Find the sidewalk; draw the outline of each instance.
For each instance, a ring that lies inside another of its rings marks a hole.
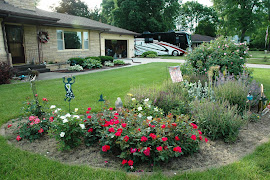
[[[142,64],[146,64],[154,62],[165,62],[180,63],[184,63],[185,61],[186,60],[169,59],[165,59],[155,58],[151,59],[147,58],[133,58],[129,59],[123,59],[126,63],[130,63],[132,65],[120,67],[108,69],[97,69],[89,71],[73,73],[66,73],[52,72],[42,73],[38,76],[37,80],[44,80],[61,78],[65,76],[72,75],[77,75],[93,73],[104,71],[108,71],[110,70],[123,68],[140,65]],[[246,64],[247,67],[256,68],[269,68],[270,70],[270,65],[251,64]]]

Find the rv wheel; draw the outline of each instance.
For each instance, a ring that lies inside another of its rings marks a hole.
[[[178,56],[178,53],[175,49],[172,53],[172,56]]]

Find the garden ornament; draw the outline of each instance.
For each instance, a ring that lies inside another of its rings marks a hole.
[[[252,97],[251,92],[249,92],[247,96],[248,101],[247,101],[249,104],[249,112],[251,109],[251,100],[253,99],[253,95]]]
[[[102,102],[103,101],[104,103],[105,99],[104,101],[103,96],[101,93],[100,97],[99,102]]]
[[[75,97],[72,90],[72,84],[76,83],[75,82],[75,77],[69,76],[67,76],[67,82],[65,82],[66,77],[63,77],[63,83],[65,84],[66,96],[65,94],[66,98],[64,100],[66,101],[68,98],[69,106],[69,113],[70,111],[70,101],[75,98]],[[72,81],[73,79],[73,83]]]
[[[115,108],[117,109],[121,109],[123,107],[123,103],[120,97],[119,96],[115,102]]]
[[[169,72],[173,83],[178,82],[182,82],[183,80],[182,74],[181,73],[180,66],[173,66],[171,67],[167,67],[169,68]]]

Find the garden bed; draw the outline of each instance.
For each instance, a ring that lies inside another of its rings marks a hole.
[[[268,141],[270,132],[270,128],[269,114],[263,117],[257,123],[249,123],[248,126],[244,126],[240,131],[239,137],[235,143],[225,143],[221,140],[213,141],[208,141],[208,143],[201,143],[199,152],[188,156],[182,156],[178,158],[175,158],[167,163],[160,163],[161,170],[170,174],[180,170],[182,171],[187,170],[203,170],[207,168],[217,167],[231,163],[254,151],[255,147]],[[21,149],[39,154],[58,161],[69,164],[86,165],[93,167],[98,167],[112,169],[122,169],[120,164],[121,164],[122,159],[116,157],[111,154],[101,155],[100,153],[101,149],[100,146],[96,145],[89,147],[82,145],[72,150],[63,152],[58,150],[56,141],[47,135],[31,143],[26,140],[16,141],[16,136],[18,135],[13,134],[14,129],[17,125],[16,123],[12,123],[12,127],[7,128],[8,124],[11,124],[11,121],[3,125],[0,132],[7,138],[10,143]],[[141,164],[136,167],[137,170],[142,170],[146,172],[154,171],[152,165]]]

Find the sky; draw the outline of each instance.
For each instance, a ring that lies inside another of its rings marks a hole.
[[[40,1],[37,7],[44,10],[51,11],[50,6],[58,5],[61,0],[40,0]],[[86,3],[90,9],[94,9],[96,5],[99,8],[102,1],[103,0],[80,0]],[[211,0],[198,0],[198,2],[206,6],[210,6],[213,4],[209,1]],[[189,0],[183,0],[183,4],[184,3],[187,1],[191,1]]]

